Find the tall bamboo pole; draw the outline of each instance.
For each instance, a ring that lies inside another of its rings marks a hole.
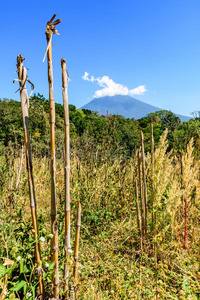
[[[50,21],[47,22],[46,29],[47,49],[48,71],[49,93],[49,107],[50,129],[50,137],[51,157],[50,161],[51,183],[51,229],[53,236],[51,247],[51,261],[55,263],[54,267],[53,286],[54,296],[57,300],[59,297],[59,282],[58,261],[58,232],[57,228],[58,226],[56,218],[56,193],[55,172],[56,168],[55,167],[55,107],[53,87],[53,77],[52,54],[52,34],[58,34],[56,28],[54,27],[62,21],[59,19],[53,22],[56,15],[54,14]]]
[[[141,223],[141,217],[140,213],[139,204],[138,190],[137,179],[135,181],[135,191],[136,205],[137,221],[138,225],[138,229],[140,241],[140,246],[142,252],[142,238]]]
[[[77,219],[76,228],[75,239],[74,256],[74,262],[73,279],[73,287],[75,291],[76,285],[76,281],[78,273],[78,257],[79,241],[80,235],[81,217],[81,205],[79,201],[77,204]],[[74,297],[74,295],[72,295],[72,300]]]
[[[155,205],[154,193],[154,145],[153,126],[153,119],[151,122],[151,200],[152,216],[152,220],[153,236],[154,242],[153,246],[154,252],[155,268],[156,286],[156,300],[158,300],[158,276],[157,259],[157,247],[156,236],[157,232],[156,215],[156,211],[154,212]]]
[[[184,172],[183,167],[183,156],[181,150],[178,150],[178,153],[180,157],[180,164],[181,178],[181,189],[183,192],[183,170]],[[184,212],[184,194],[182,194],[182,205],[180,215],[182,218],[182,209]]]
[[[141,211],[142,227],[142,233],[143,237],[145,234],[145,206],[144,201],[143,184],[142,178],[141,163],[142,161],[141,156],[141,152],[140,154],[141,147],[138,151],[138,171],[139,181],[140,197]]]
[[[80,202],[78,202],[77,207],[77,220],[76,229],[75,240],[74,257],[74,271],[73,275],[75,279],[76,278],[78,273],[78,256],[79,242],[80,234],[81,218],[81,206]]]
[[[147,235],[147,193],[146,176],[145,160],[144,145],[144,138],[142,130],[141,132],[141,142],[142,158],[142,167],[143,183],[144,191],[143,189],[144,195],[145,212],[145,232]]]
[[[28,81],[26,70],[23,65],[23,61],[25,58],[20,54],[17,58],[17,65],[19,82],[20,90],[21,103],[23,122],[24,131],[25,147],[26,158],[28,177],[29,191],[30,199],[30,203],[32,218],[34,232],[35,244],[35,252],[37,264],[38,275],[40,292],[43,297],[44,293],[44,287],[42,278],[41,259],[40,248],[38,240],[39,233],[38,228],[36,205],[35,191],[34,186],[32,161],[31,152],[29,132],[29,126],[28,107],[29,99],[27,94],[26,83],[27,79]]]
[[[152,225],[154,229],[154,144],[153,127],[153,121],[151,121],[151,174],[152,172],[151,177],[151,200],[152,216]]]
[[[152,227],[154,239],[154,241],[155,243],[156,233],[156,211],[154,211],[155,207],[154,198],[154,144],[153,127],[153,119],[151,122],[151,200],[152,218]],[[155,260],[157,261],[156,246],[154,243],[154,249]]]
[[[22,169],[23,164],[24,150],[24,145],[22,145],[21,156],[19,169],[16,181],[16,187],[15,187],[17,191],[20,181],[20,177]]]
[[[65,247],[64,245],[65,251],[65,252],[64,275],[63,273],[64,281],[64,291],[67,295],[68,288],[68,284],[69,272],[68,262],[71,250],[70,239],[70,139],[69,132],[70,134],[69,121],[68,96],[68,91],[67,93],[69,79],[67,75],[68,75],[66,67],[66,60],[62,58],[61,60],[62,76],[62,92],[63,96],[64,118],[65,132],[64,161],[65,183]]]
[[[181,175],[180,173],[181,177],[181,184],[182,198],[181,196],[182,200],[182,204],[180,210],[180,214],[179,218],[182,219],[182,216],[184,213],[185,217],[186,217],[186,214],[185,213],[187,209],[186,204],[186,203],[183,191],[184,186],[183,177],[184,173],[183,164],[183,156],[181,151],[179,150],[178,149],[178,153],[180,157],[180,167]],[[185,242],[185,232],[184,234],[184,244]],[[182,236],[181,234],[181,238],[182,240]],[[186,225],[185,228],[186,230]],[[185,219],[186,222],[186,218]]]

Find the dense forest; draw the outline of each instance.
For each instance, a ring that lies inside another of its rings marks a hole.
[[[152,120],[154,125],[154,133],[155,145],[157,145],[160,137],[167,127],[168,130],[169,149],[181,149],[185,150],[189,140],[193,137],[195,148],[195,153],[199,155],[200,139],[200,118],[198,113],[193,113],[193,117],[190,121],[181,123],[180,119],[170,111],[163,110],[148,115],[138,120],[132,119],[127,119],[119,115],[103,115],[99,116],[97,112],[93,112],[86,109],[78,109],[73,105],[69,105],[70,131],[72,152],[74,147],[81,146],[80,152],[89,144],[94,150],[101,149],[102,144],[106,144],[115,153],[119,153],[130,156],[140,144],[140,131],[142,130],[144,134],[145,146],[146,151],[150,150],[150,125]],[[37,152],[41,155],[48,155],[50,139],[49,112],[49,101],[39,94],[30,97],[29,120],[30,133],[32,142],[32,150]],[[3,149],[11,140],[13,144],[22,144],[23,140],[23,129],[21,111],[21,103],[13,100],[4,99],[0,101],[0,149]],[[64,135],[63,130],[63,105],[55,103],[56,113],[56,154],[58,157],[62,156]]]

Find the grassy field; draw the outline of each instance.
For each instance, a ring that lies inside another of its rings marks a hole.
[[[76,211],[76,203],[80,200],[82,207],[82,220],[76,294],[76,299],[100,299],[200,299],[200,287],[199,212],[200,206],[199,197],[200,193],[199,162],[194,158],[192,141],[188,144],[186,152],[181,154],[174,151],[168,152],[167,132],[165,132],[154,152],[154,170],[152,175],[150,152],[146,154],[146,178],[148,202],[147,222],[148,226],[146,235],[142,237],[143,245],[141,250],[138,230],[135,194],[135,178],[139,182],[137,152],[131,157],[110,153],[108,148],[103,147],[99,150],[91,151],[88,144],[88,151],[83,152],[73,149],[71,155],[71,215],[72,247],[74,243]],[[22,171],[20,173],[21,150],[10,147],[0,154],[0,195],[1,199],[0,234],[0,299],[33,299],[37,296],[38,288],[37,272],[35,270],[34,243],[25,160],[23,158]],[[43,276],[47,291],[51,293],[51,280],[53,267],[50,261],[50,246],[51,242],[50,221],[50,183],[49,158],[41,157],[33,156],[34,177],[42,259]],[[64,164],[62,159],[56,159],[56,186],[58,213],[59,235],[59,262],[61,294],[62,296],[62,280],[64,252]],[[70,267],[70,284],[72,281],[73,254],[69,261]],[[152,181],[154,185],[153,197],[154,201],[152,206]],[[19,184],[16,183],[20,172]],[[141,198],[139,192],[139,203]],[[152,213],[154,218],[152,223]]]

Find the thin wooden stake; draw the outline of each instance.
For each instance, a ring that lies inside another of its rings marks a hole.
[[[186,192],[185,196],[183,192],[184,187],[183,176],[184,176],[183,161],[183,155],[181,151],[179,149],[178,154],[180,155],[180,159],[181,175],[181,182],[182,200],[182,204],[180,214],[181,219],[183,214],[184,214],[184,219],[185,217],[184,224],[184,249],[188,248],[187,247],[187,190],[185,187]],[[181,237],[182,239],[182,236]]]
[[[81,206],[80,202],[78,202],[77,207],[77,219],[76,230],[75,239],[74,256],[74,262],[73,279],[73,289],[75,293],[76,291],[76,283],[78,272],[78,257],[79,241],[80,235],[81,217]]]
[[[49,106],[50,128],[50,133],[51,157],[50,161],[51,183],[51,229],[53,236],[51,247],[51,261],[55,263],[54,267],[53,286],[54,296],[57,300],[59,297],[59,287],[58,256],[58,245],[55,244],[58,240],[58,230],[54,230],[57,225],[56,214],[56,194],[55,171],[56,170],[55,163],[55,107],[53,87],[53,77],[52,54],[52,34],[58,34],[57,29],[54,27],[62,21],[59,19],[52,23],[56,15],[54,15],[51,20],[47,22],[46,29],[47,49],[48,71],[49,93]]]
[[[17,65],[20,90],[21,104],[22,109],[23,125],[24,129],[25,147],[26,158],[28,177],[29,191],[30,199],[30,203],[32,218],[34,232],[35,244],[35,250],[37,265],[39,283],[40,293],[43,297],[44,293],[44,286],[42,278],[41,259],[40,248],[38,240],[39,235],[37,218],[35,193],[33,175],[32,164],[31,149],[30,144],[29,129],[29,125],[28,106],[29,100],[26,87],[27,75],[26,70],[23,65],[23,61],[25,58],[20,54],[17,58]]]
[[[184,215],[185,219],[185,221],[184,224],[185,222],[184,226],[185,224],[184,228],[185,226],[184,231],[184,248],[186,251],[187,247],[187,243],[188,227],[187,223],[188,221],[188,197],[187,188],[186,186],[185,199],[185,213],[184,211],[185,217]]]
[[[54,293],[54,297],[57,299],[59,299],[59,269],[58,252],[58,223],[56,219],[53,224],[53,249],[52,247],[54,262],[55,262],[54,269],[53,282],[54,284],[53,289]]]
[[[16,189],[17,191],[20,181],[20,177],[22,169],[23,162],[24,152],[24,145],[22,145],[21,155],[20,164],[19,170],[16,181]]]
[[[135,192],[136,204],[137,220],[138,225],[138,229],[140,240],[140,244],[141,252],[143,247],[142,244],[142,238],[141,223],[141,219],[139,206],[138,193],[137,178],[135,181]]]
[[[154,204],[155,206],[154,199],[154,145],[153,126],[153,119],[151,122],[151,200],[152,218],[152,226],[154,243],[153,246],[154,252],[155,268],[156,286],[156,300],[158,300],[158,276],[157,259],[157,246],[156,237],[157,231],[156,216],[156,212],[154,212]]]
[[[146,235],[145,234],[145,208],[144,199],[143,186],[142,175],[141,166],[142,158],[141,160],[141,155],[140,150],[142,149],[139,149],[138,152],[138,168],[139,182],[140,196],[141,212],[142,228],[142,236]]]
[[[141,132],[141,141],[142,157],[142,167],[143,183],[144,191],[143,189],[144,195],[145,212],[145,234],[147,234],[147,193],[146,176],[145,160],[144,145],[144,138],[142,130]]]
[[[152,216],[152,226],[154,229],[154,144],[153,127],[153,121],[151,121],[151,195],[152,199],[151,200]]]
[[[62,76],[62,86],[63,102],[64,114],[65,136],[65,142],[64,161],[65,183],[65,247],[64,245],[65,251],[65,252],[64,275],[63,273],[64,281],[64,288],[65,296],[67,299],[68,295],[68,287],[69,271],[68,262],[70,255],[71,250],[70,239],[70,184],[70,139],[69,132],[70,134],[69,121],[68,96],[67,89],[69,80],[66,67],[66,60],[62,58],[61,60]]]
[[[183,155],[181,151],[182,150],[178,150],[178,153],[180,157],[180,166],[181,170],[180,168],[181,174],[180,173],[181,177],[181,190],[183,191],[184,184],[183,183],[183,177],[184,173],[183,166]],[[184,214],[184,195],[182,192],[182,205],[180,213],[181,219],[182,217],[183,212]]]

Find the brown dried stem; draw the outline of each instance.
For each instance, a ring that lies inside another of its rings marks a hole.
[[[140,197],[141,212],[142,228],[142,234],[144,237],[145,233],[145,206],[144,201],[143,184],[142,178],[141,163],[142,161],[141,156],[141,152],[140,154],[141,147],[138,151],[138,171],[139,181]]]
[[[32,218],[34,232],[35,244],[35,250],[37,265],[40,292],[43,297],[44,293],[44,286],[42,278],[41,259],[40,248],[38,240],[39,233],[38,230],[38,224],[37,219],[36,204],[35,191],[34,186],[32,161],[31,152],[29,132],[29,128],[28,105],[28,98],[26,86],[27,77],[26,70],[23,65],[23,61],[25,58],[20,54],[17,58],[17,65],[19,82],[22,112],[24,132],[25,144],[26,161],[27,165],[28,179],[30,199],[30,203]]]
[[[80,202],[78,202],[77,207],[77,221],[76,228],[75,239],[74,256],[74,262],[73,279],[73,286],[75,290],[76,288],[76,283],[78,272],[78,256],[79,242],[80,234],[81,218],[81,206]]]
[[[53,77],[52,54],[52,34],[58,34],[58,33],[55,27],[62,20],[58,20],[52,23],[56,15],[54,15],[51,20],[47,22],[46,29],[47,49],[48,71],[49,93],[49,108],[50,128],[50,132],[51,138],[50,136],[51,157],[50,161],[51,183],[51,229],[53,236],[51,247],[51,262],[55,262],[54,269],[53,283],[54,297],[59,299],[59,286],[58,257],[58,245],[56,245],[58,238],[58,230],[54,230],[54,225],[57,224],[56,217],[56,194],[55,171],[55,107],[53,87]]]
[[[137,221],[138,225],[138,229],[140,241],[140,244],[141,252],[143,247],[142,242],[142,238],[141,223],[141,219],[139,205],[138,193],[137,178],[135,181],[135,191],[136,205]]]
[[[151,120],[151,200],[152,216],[152,225],[154,228],[154,144],[153,127],[153,123]]]
[[[21,156],[19,170],[16,181],[16,189],[17,191],[20,181],[20,177],[22,170],[23,163],[24,151],[24,145],[22,145]]]
[[[65,184],[65,247],[64,245],[65,251],[65,252],[64,275],[63,273],[64,281],[64,288],[65,296],[67,297],[69,273],[68,260],[69,260],[71,247],[70,242],[70,138],[69,134],[70,130],[69,125],[69,119],[68,98],[68,93],[67,91],[69,79],[67,75],[66,63],[66,59],[61,59],[62,77],[62,89],[63,99],[64,117],[65,133],[64,162]]]
[[[156,212],[154,212],[154,145],[153,126],[153,119],[151,122],[151,202],[152,216],[152,220],[153,236],[154,242],[153,246],[154,252],[155,268],[156,286],[156,299],[158,299],[158,278],[157,259],[157,246],[156,237],[157,231],[156,216]]]
[[[142,130],[141,133],[141,142],[142,158],[142,167],[143,183],[144,200],[145,208],[145,235],[147,235],[147,193],[146,176],[145,160],[144,145],[144,138]]]

